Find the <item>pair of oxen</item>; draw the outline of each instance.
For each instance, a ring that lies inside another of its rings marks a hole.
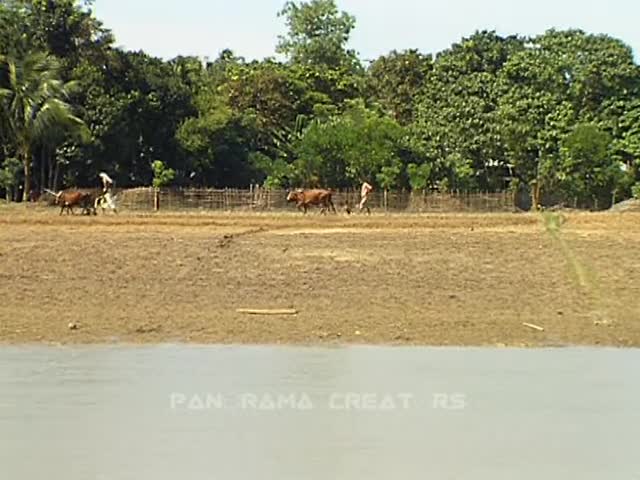
[[[104,209],[109,208],[117,213],[115,202],[109,191],[105,194],[95,197],[93,193],[79,190],[54,192],[50,190],[46,189],[44,190],[55,197],[57,205],[61,206],[60,216],[66,208],[68,214],[74,214],[73,208],[76,207],[82,208],[82,214],[92,215],[97,215],[97,210],[100,206],[104,214]]]

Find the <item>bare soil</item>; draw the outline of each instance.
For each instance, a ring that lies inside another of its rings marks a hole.
[[[552,218],[537,214],[318,215],[314,210],[305,216],[296,213],[110,214],[96,216],[58,215],[58,208],[0,207],[0,343],[155,343],[162,342],[328,344],[352,343],[385,344],[538,346],[591,345],[640,346],[640,213],[564,213]],[[294,308],[298,315],[255,316],[235,312],[241,308]],[[523,322],[539,325],[543,331],[524,326]]]

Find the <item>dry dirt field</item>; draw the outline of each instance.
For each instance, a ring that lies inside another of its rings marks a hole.
[[[66,343],[157,342],[336,344],[345,343],[455,345],[541,346],[588,345],[640,346],[640,213],[564,213],[559,228],[554,228],[556,218],[533,214],[328,215],[287,213],[109,214],[95,217],[58,215],[57,208],[2,206],[0,210],[0,343],[54,342]],[[294,308],[298,315],[247,315],[235,311],[240,308]],[[525,322],[544,327],[543,331],[524,326]]]

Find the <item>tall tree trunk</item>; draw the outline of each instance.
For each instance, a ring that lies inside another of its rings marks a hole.
[[[31,161],[32,161],[30,152],[23,153],[24,171],[24,183],[23,198],[23,202],[28,202],[30,197],[31,185]]]
[[[38,188],[40,194],[42,193],[45,183],[45,168],[46,148],[44,147],[41,148],[40,167],[40,180]]]
[[[53,183],[54,171],[55,151],[54,153],[49,155],[48,158],[48,177],[47,188],[51,190],[54,190]]]
[[[541,190],[539,181],[536,179],[535,181],[530,184],[531,188],[531,198],[532,204],[531,208],[534,212],[539,210],[540,200],[540,190]]]
[[[59,170],[60,163],[56,156],[55,161],[55,171],[53,181],[52,190],[55,192],[59,191],[58,190]]]

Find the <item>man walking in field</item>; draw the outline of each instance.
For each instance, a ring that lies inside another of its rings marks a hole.
[[[99,204],[104,211],[104,204],[105,202],[113,211],[117,213],[116,206],[113,198],[111,194],[111,190],[114,184],[113,180],[104,172],[100,172],[99,175],[103,185],[103,189],[102,196],[96,200],[96,209]]]
[[[100,172],[99,175],[103,185],[103,194],[105,194],[112,188],[114,183],[112,179],[104,172]]]
[[[359,210],[362,211],[365,206],[365,205],[368,200],[369,195],[373,188],[370,184],[365,181],[362,185],[361,188],[361,200],[359,206]],[[368,215],[369,213],[370,215],[370,211],[369,207],[366,207]]]

